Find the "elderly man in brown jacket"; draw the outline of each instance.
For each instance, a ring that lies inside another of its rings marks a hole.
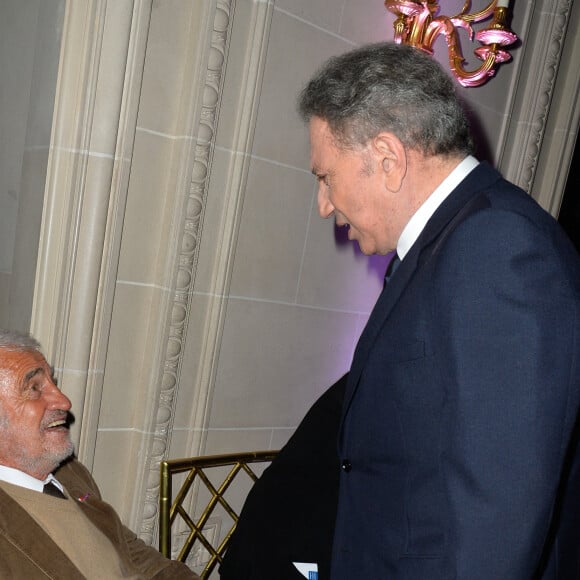
[[[198,577],[184,564],[166,559],[156,550],[138,539],[134,533],[123,525],[113,508],[102,500],[96,484],[84,466],[72,458],[73,449],[68,430],[70,400],[56,387],[52,372],[34,339],[24,334],[0,330],[0,579],[34,579],[76,580],[84,578],[110,580],[121,578],[138,579],[194,579]]]

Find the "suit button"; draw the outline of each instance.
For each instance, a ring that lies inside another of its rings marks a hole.
[[[347,459],[344,459],[342,462],[341,467],[344,472],[348,473],[352,470],[352,466],[351,462]]]

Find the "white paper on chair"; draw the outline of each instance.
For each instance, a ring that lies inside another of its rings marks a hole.
[[[306,578],[310,580],[317,580],[318,574],[318,568],[316,563],[309,563],[293,562],[294,565],[299,572]]]

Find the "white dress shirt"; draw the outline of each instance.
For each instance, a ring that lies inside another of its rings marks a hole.
[[[480,162],[472,156],[470,154],[462,160],[423,203],[411,218],[403,230],[397,244],[397,254],[402,261],[423,230],[429,220],[438,208],[449,195]]]
[[[64,489],[61,483],[51,474],[44,480],[39,480],[17,469],[1,465],[0,466],[0,481],[4,481],[8,483],[43,493],[44,484],[51,482],[62,492],[64,493]]]

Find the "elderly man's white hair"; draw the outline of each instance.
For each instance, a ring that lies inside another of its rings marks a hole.
[[[28,333],[12,330],[0,329],[0,349],[12,351],[27,351],[29,350],[40,351],[41,346],[39,342]]]

